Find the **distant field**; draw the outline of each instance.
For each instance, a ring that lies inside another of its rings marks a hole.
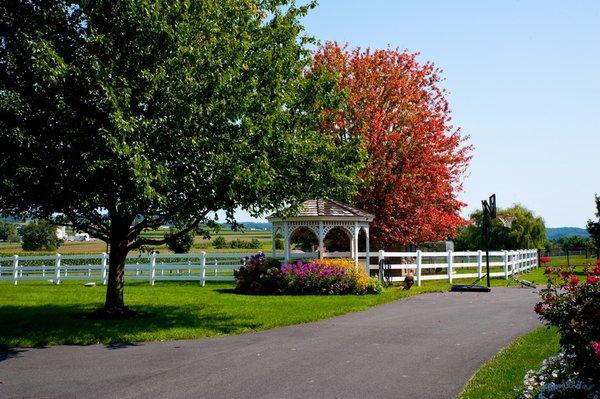
[[[223,229],[217,234],[212,234],[210,239],[205,239],[200,236],[195,236],[192,252],[206,251],[211,252],[215,251],[222,252],[251,252],[255,250],[241,249],[214,249],[211,244],[214,239],[219,236],[223,236],[228,241],[232,241],[237,239],[247,241],[254,239],[258,239],[261,243],[261,248],[256,250],[268,251],[272,248],[271,231],[253,230],[235,231]],[[57,252],[63,254],[76,254],[93,253],[93,254],[105,252],[107,248],[103,241],[95,240],[82,242],[68,241],[63,243]],[[35,255],[47,254],[47,251],[33,252],[23,251],[20,243],[0,243],[0,254],[5,255],[24,254]],[[144,237],[155,238],[162,238],[167,230],[154,230],[142,233]],[[165,245],[153,247],[161,253],[166,253],[170,252]]]

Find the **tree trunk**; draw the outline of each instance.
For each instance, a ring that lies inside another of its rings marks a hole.
[[[123,296],[124,280],[125,263],[128,252],[128,240],[127,236],[129,224],[118,218],[111,218],[111,229],[108,278],[105,305],[104,310],[108,313],[124,313],[127,309],[125,305]]]

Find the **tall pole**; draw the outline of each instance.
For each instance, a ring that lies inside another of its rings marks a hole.
[[[486,271],[487,287],[490,288],[490,266],[489,257],[490,235],[489,231],[490,227],[490,217],[488,208],[484,205],[484,216],[483,214],[484,219],[483,223],[484,229],[484,235],[486,254]]]

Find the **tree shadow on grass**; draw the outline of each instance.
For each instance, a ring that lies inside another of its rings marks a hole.
[[[121,320],[102,320],[77,317],[83,313],[93,311],[93,308],[75,305],[43,305],[26,307],[18,306],[0,306],[0,348],[33,347],[62,344],[86,345],[99,343],[112,345],[111,349],[119,349],[136,342],[143,341],[178,339],[234,334],[257,329],[261,325],[248,318],[238,316],[234,317],[214,310],[209,310],[198,307],[184,307],[149,305],[131,307],[137,311],[143,312],[145,316]]]

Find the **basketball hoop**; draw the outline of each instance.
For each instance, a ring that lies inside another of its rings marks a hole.
[[[513,222],[516,218],[515,216],[507,215],[498,215],[497,218],[498,219],[500,220],[503,226],[507,228],[511,228]]]

